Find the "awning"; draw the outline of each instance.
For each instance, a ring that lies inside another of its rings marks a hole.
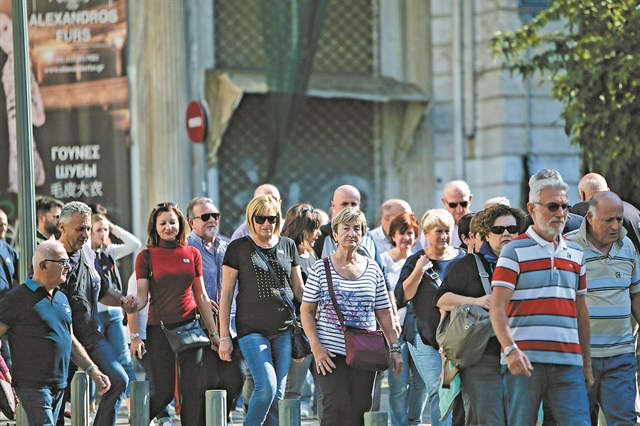
[[[400,166],[403,157],[411,147],[416,129],[422,120],[429,105],[430,98],[415,84],[400,81],[387,77],[349,76],[315,73],[311,75],[307,92],[308,96],[328,99],[342,98],[384,103],[397,103],[403,106],[404,112],[403,124],[396,140],[396,165]],[[206,87],[205,94],[211,115],[210,131],[207,139],[208,165],[215,164],[216,154],[227,126],[244,93],[253,94],[267,94],[266,76],[264,72],[255,71],[214,69],[206,70],[205,81]]]

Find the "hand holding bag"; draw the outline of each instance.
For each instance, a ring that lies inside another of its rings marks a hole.
[[[283,285],[262,251],[258,248],[253,240],[249,236],[245,236],[251,243],[260,257],[264,261],[266,265],[280,289],[280,293],[284,303],[290,311],[291,319],[288,323],[291,336],[292,351],[291,355],[292,359],[300,359],[304,358],[312,353],[309,341],[305,334],[299,319],[295,311],[295,307],[289,297]]]
[[[352,367],[368,371],[382,371],[386,370],[390,367],[389,350],[384,336],[381,330],[371,331],[350,326],[346,326],[341,312],[336,299],[330,271],[329,258],[324,258],[325,273],[330,296],[344,334],[345,345],[346,349],[346,364]]]
[[[158,314],[160,318],[160,325],[167,339],[171,346],[174,353],[179,353],[185,350],[208,346],[212,343],[200,324],[199,319],[199,313],[196,312],[195,318],[187,323],[171,329],[166,327],[161,318],[160,310],[158,305]],[[155,287],[155,281],[153,277],[153,270],[151,260],[151,255],[147,248],[147,257],[150,274],[149,275],[149,281],[154,293],[158,294]]]

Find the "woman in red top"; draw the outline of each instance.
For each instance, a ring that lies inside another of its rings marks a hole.
[[[150,305],[147,329],[147,348],[155,385],[155,390],[150,401],[150,418],[154,418],[172,400],[175,387],[175,355],[160,325],[160,318],[169,330],[194,320],[197,307],[202,315],[208,330],[217,330],[212,311],[211,303],[204,286],[201,257],[198,250],[185,244],[189,225],[175,203],[166,202],[157,205],[151,213],[148,224],[148,251],[141,252],[136,259],[137,293],[139,310],[145,307],[150,293]],[[204,394],[208,387],[207,361],[214,354],[206,347],[180,351],[178,358],[180,368],[181,422],[184,426],[205,425]],[[210,333],[211,350],[217,350],[219,342],[218,334]],[[149,279],[152,269],[154,285],[150,287]]]

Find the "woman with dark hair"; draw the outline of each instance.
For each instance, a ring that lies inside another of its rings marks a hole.
[[[412,361],[406,341],[408,331],[403,324],[413,324],[414,314],[410,301],[406,306],[398,309],[399,322],[402,326],[402,331],[399,337],[399,341],[404,368],[398,376],[394,377],[390,370],[388,375],[390,419],[392,426],[400,426],[422,424],[422,416],[426,403],[427,397],[425,385]],[[417,220],[412,214],[402,213],[391,222],[389,229],[389,234],[393,248],[386,252],[381,254],[381,265],[385,271],[392,288],[397,284],[401,270],[416,244],[419,230]]]
[[[461,391],[463,398],[466,416],[465,425],[506,425],[506,404],[500,362],[500,344],[494,335],[490,339],[479,363],[460,369]],[[486,209],[474,219],[479,233],[485,237],[477,254],[491,280],[499,254],[503,247],[518,236],[518,232],[525,219],[525,215],[520,209],[498,204]],[[468,255],[454,265],[444,279],[442,285],[434,297],[434,303],[443,311],[451,311],[456,305],[467,304],[477,304],[489,311],[491,296],[485,293],[474,256]]]
[[[175,203],[165,202],[157,205],[150,214],[147,230],[148,234],[147,250],[142,251],[136,259],[137,295],[139,310],[146,306],[148,299],[150,306],[147,327],[147,339],[146,344],[154,382],[154,392],[150,401],[150,419],[159,414],[173,399],[175,386],[175,361],[176,357],[160,325],[160,320],[169,329],[193,322],[198,308],[208,330],[217,330],[210,302],[203,281],[201,256],[198,250],[187,245],[188,223]],[[217,331],[210,332],[211,346],[184,350],[177,355],[180,370],[179,387],[181,398],[181,424],[205,426],[205,392],[208,388],[207,377],[208,359],[214,355],[210,350],[217,350],[219,342]],[[150,276],[154,282],[150,286]]]
[[[285,224],[282,231],[282,235],[292,239],[296,244],[300,258],[300,265],[303,282],[306,282],[310,269],[317,259],[312,246],[319,236],[322,217],[310,204],[303,204],[292,206],[288,211],[285,220]],[[285,395],[285,399],[301,399],[301,404],[300,412],[302,417],[309,416],[310,412],[306,398],[303,402],[302,394],[312,357],[311,355],[299,361],[290,364]],[[294,301],[298,316],[300,303]]]
[[[302,299],[303,285],[300,270],[300,259],[297,246],[290,238],[280,236],[281,214],[279,200],[269,195],[262,195],[251,200],[246,209],[246,224],[251,233],[247,236],[233,241],[228,246],[223,263],[223,275],[220,302],[220,326],[221,342],[219,352],[220,359],[230,361],[232,354],[231,333],[229,328],[231,307],[237,281],[236,314],[236,326],[239,346],[255,383],[246,417],[246,425],[278,425],[278,402],[284,397],[287,375],[291,359],[291,338],[287,323],[291,318],[286,299]]]

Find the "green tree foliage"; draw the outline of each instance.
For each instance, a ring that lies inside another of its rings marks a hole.
[[[606,177],[611,188],[623,198],[640,206],[640,54],[640,3],[636,0],[551,0],[549,8],[515,32],[497,32],[491,42],[494,56],[502,59],[504,68],[525,78],[541,73],[544,79],[551,81],[553,97],[564,104],[562,116],[565,120],[573,142],[582,147],[584,171],[598,172]],[[559,31],[550,31],[548,25],[555,27],[564,27]]]

